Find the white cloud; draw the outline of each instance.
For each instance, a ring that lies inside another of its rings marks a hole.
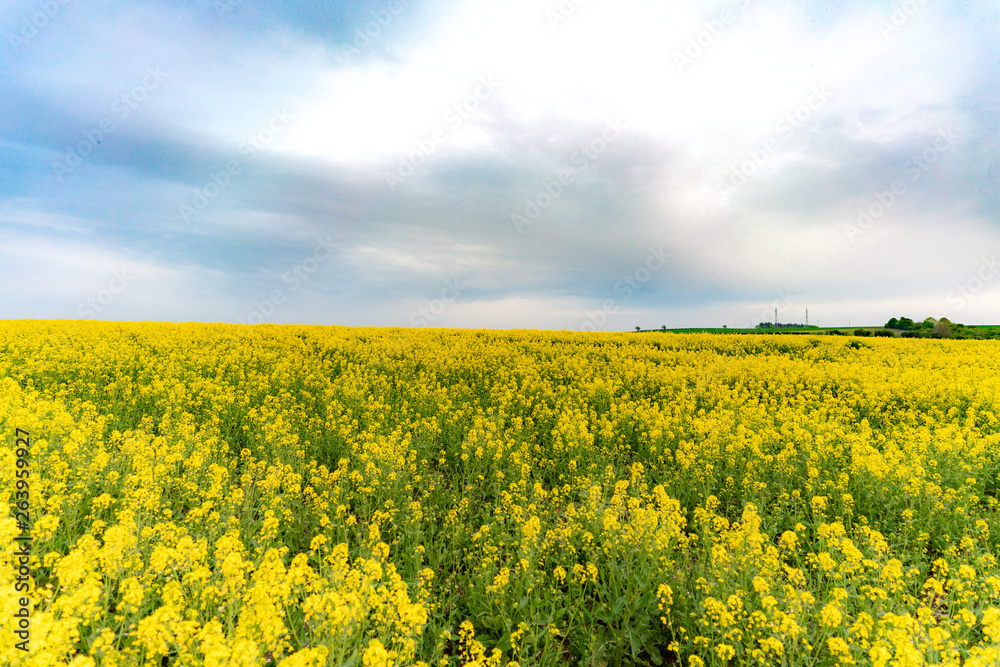
[[[440,318],[456,325],[578,327],[583,314],[613,295],[614,277],[640,260],[649,245],[667,242],[675,258],[655,280],[608,321],[609,327],[737,322],[785,288],[797,290],[827,317],[874,317],[880,308],[906,306],[916,318],[973,274],[980,249],[997,247],[996,197],[987,179],[996,105],[981,90],[997,68],[990,46],[995,26],[975,23],[953,6],[928,6],[886,40],[877,26],[892,8],[857,2],[835,7],[794,3],[589,1],[553,27],[549,22],[557,0],[466,1],[411,8],[359,57],[338,58],[339,45],[249,10],[247,23],[151,2],[128,12],[110,3],[72,6],[48,34],[60,48],[37,49],[12,70],[39,97],[37,115],[23,110],[16,159],[2,158],[6,201],[0,215],[10,226],[0,248],[18,273],[2,289],[19,312],[69,314],[123,265],[144,277],[111,305],[125,316],[242,317],[282,274],[294,250],[317,234],[335,232],[342,251],[273,317],[314,319],[403,325],[426,291],[447,278],[464,280],[470,290]],[[48,157],[65,131],[75,137],[149,66],[162,66],[170,76],[89,168],[74,174],[73,187],[55,188]],[[619,117],[628,125],[620,141],[561,193],[536,224],[518,235],[509,218],[606,119]],[[293,111],[295,119],[193,225],[182,225],[176,211],[242,141],[265,126],[275,108]],[[857,210],[901,175],[902,163],[941,127],[951,125],[961,139],[853,244],[844,235]],[[767,156],[725,202],[718,189],[753,154]],[[421,149],[412,180],[390,189],[382,177]],[[962,305],[970,314],[996,302],[992,283]],[[122,249],[136,239],[157,258]],[[24,136],[57,136],[27,149]],[[197,261],[222,270],[200,269],[185,253],[196,245]],[[720,30],[726,8],[739,15]],[[675,54],[693,58],[679,72]],[[36,133],[36,116],[54,125]],[[685,51],[700,39],[702,54]],[[471,99],[466,114],[453,109]]]

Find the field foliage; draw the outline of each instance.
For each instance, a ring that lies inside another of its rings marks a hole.
[[[1000,342],[972,341],[629,334],[39,321],[0,322],[0,493],[7,501],[0,519],[0,663],[16,665],[274,665],[441,666],[681,664],[686,665],[992,665],[1000,663],[1000,526],[998,520]],[[31,651],[14,649],[15,427],[31,432]]]

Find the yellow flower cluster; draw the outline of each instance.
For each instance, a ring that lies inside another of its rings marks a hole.
[[[30,431],[30,651],[15,648],[15,540],[22,532],[12,510],[0,521],[0,664],[46,667],[200,665],[492,667],[565,664],[816,665],[1000,665],[1000,501],[1000,344],[990,341],[872,339],[852,346],[835,337],[460,331],[293,326],[18,321],[0,324],[0,429]],[[12,447],[0,453],[0,487],[12,509],[17,487]]]

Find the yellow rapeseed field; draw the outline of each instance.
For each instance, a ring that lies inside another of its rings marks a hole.
[[[414,666],[576,665],[1000,665],[1000,502],[1000,342],[814,337],[393,329],[258,325],[0,321],[0,490],[7,501],[0,519],[0,665]],[[31,435],[19,446],[16,428]]]

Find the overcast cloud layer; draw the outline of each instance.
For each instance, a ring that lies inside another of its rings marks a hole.
[[[935,0],[822,2],[746,0],[572,0],[316,2],[117,2],[5,1],[0,18],[0,317],[620,330],[641,327],[746,326],[772,319],[823,325],[882,324],[891,316],[943,316],[966,324],[1000,323],[1000,12],[996,3]]]

